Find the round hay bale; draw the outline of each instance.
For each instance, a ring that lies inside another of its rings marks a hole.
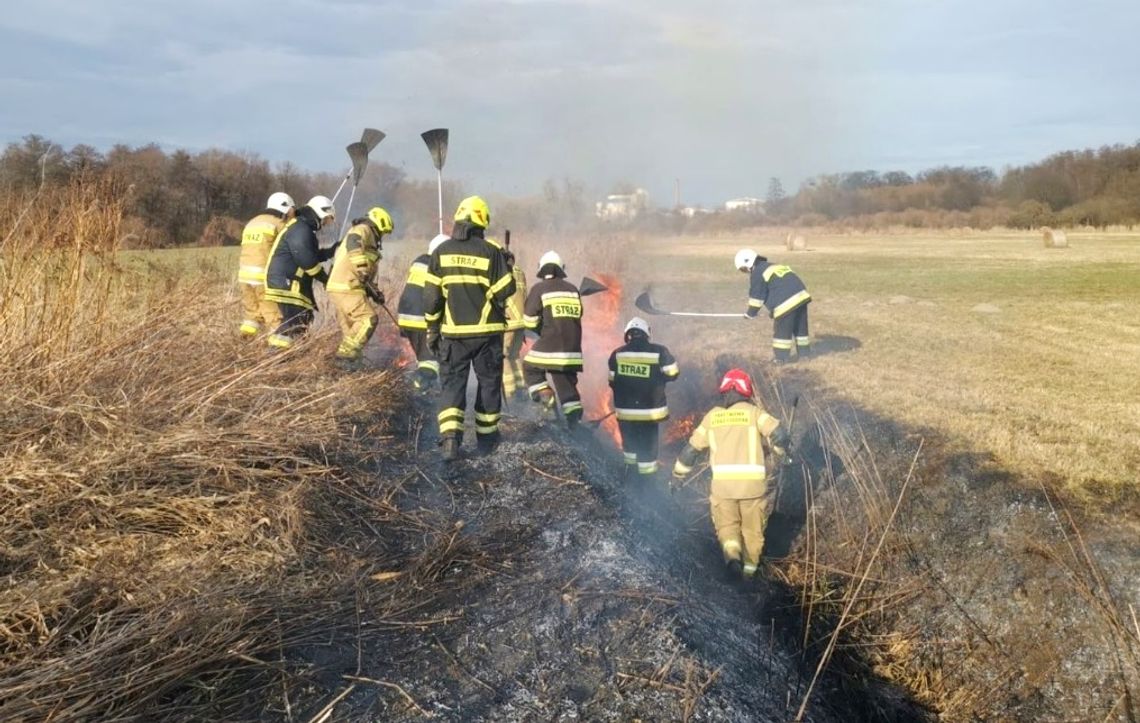
[[[801,234],[797,234],[789,233],[786,238],[785,243],[787,250],[794,251],[801,251],[807,249],[807,240],[805,236]]]
[[[1068,248],[1068,241],[1065,232],[1061,230],[1055,230],[1048,227],[1043,227],[1042,229],[1044,248]]]

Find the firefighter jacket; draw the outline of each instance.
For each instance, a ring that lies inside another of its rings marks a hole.
[[[363,293],[363,285],[373,279],[377,263],[382,257],[381,249],[382,235],[375,225],[367,219],[357,219],[336,250],[326,289],[330,292],[356,292]]]
[[[524,328],[523,312],[527,295],[527,284],[525,272],[517,264],[510,270],[515,281],[515,293],[508,299],[505,310],[507,330],[520,330]]]
[[[651,343],[645,336],[634,336],[628,343],[612,352],[609,358],[609,384],[612,389],[615,415],[619,421],[658,422],[668,419],[669,413],[666,402],[665,387],[667,383],[676,379],[679,374],[679,368],[674,358],[667,348],[662,345]]]
[[[423,292],[430,259],[429,254],[422,254],[415,258],[409,269],[404,288],[399,299],[397,310],[398,326],[402,329],[424,331],[428,328],[424,313],[424,296]]]
[[[430,257],[423,290],[424,315],[428,326],[437,327],[443,337],[471,337],[501,334],[506,326],[504,309],[506,302],[515,292],[515,283],[499,245],[483,238],[483,229],[466,222],[456,222],[451,239],[443,242]]]
[[[272,302],[290,304],[312,310],[316,308],[313,292],[313,279],[324,282],[328,277],[321,265],[335,249],[321,250],[316,232],[320,227],[320,222],[309,208],[305,207],[298,210],[296,217],[288,223],[277,237],[270,252],[265,274],[265,299]]]
[[[710,450],[710,465],[712,472],[711,496],[726,499],[748,499],[763,496],[766,489],[766,472],[764,458],[764,440],[770,438],[780,422],[759,406],[746,400],[741,400],[727,407],[717,406],[705,415],[688,440],[688,444],[697,451]],[[678,458],[673,473],[686,474],[691,471],[691,467]]]
[[[275,209],[266,209],[247,223],[242,234],[238,277],[239,283],[259,286],[263,284],[266,263],[274,241],[285,225],[284,215]]]
[[[787,265],[774,265],[764,261],[758,261],[751,271],[751,276],[747,315],[751,317],[757,316],[761,308],[766,306],[772,318],[779,318],[788,312],[810,301],[811,297],[801,279]]]
[[[525,357],[523,361],[537,367],[557,370],[576,371],[583,367],[581,316],[583,309],[578,289],[564,278],[543,278],[531,288],[524,303],[523,316],[525,328],[540,335]]]

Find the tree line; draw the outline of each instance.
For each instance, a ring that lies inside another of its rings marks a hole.
[[[771,219],[813,225],[843,221],[873,227],[893,225],[989,228],[995,226],[1031,228],[1047,225],[1105,227],[1111,225],[1133,225],[1140,221],[1140,143],[1058,153],[1036,163],[1006,169],[1000,174],[987,167],[940,167],[918,173],[863,171],[819,176],[806,181],[794,196],[786,196],[777,178],[770,181],[765,212]]]
[[[88,145],[79,145],[67,150],[38,135],[28,135],[19,142],[9,144],[0,156],[0,195],[31,197],[39,188],[111,178],[127,191],[128,237],[132,246],[157,247],[237,242],[242,224],[264,207],[270,193],[283,189],[300,204],[316,194],[332,195],[344,176],[322,172],[307,172],[288,162],[273,167],[256,154],[214,149],[193,153],[183,150],[167,152],[155,144],[132,147],[117,144],[104,153]],[[373,160],[357,191],[353,215],[362,215],[368,206],[383,201],[403,233],[430,236],[436,232],[437,194],[435,181],[410,180],[401,169]],[[462,190],[450,183],[445,184],[445,203],[460,198]],[[343,210],[348,194],[347,187],[338,204]]]
[[[665,212],[646,214],[627,224],[642,231],[665,234],[728,230],[766,224],[837,225],[859,228],[910,227],[1008,227],[1133,225],[1140,222],[1140,147],[1140,143],[1058,153],[1036,163],[997,172],[987,167],[939,167],[918,173],[862,171],[816,176],[803,183],[795,193],[786,193],[778,179],[770,179],[763,213],[734,212],[686,216]],[[288,162],[274,166],[256,154],[213,149],[193,153],[183,150],[166,151],[154,144],[133,147],[117,144],[104,153],[86,144],[66,149],[36,134],[7,145],[0,157],[0,195],[12,198],[30,197],[43,185],[61,185],[91,180],[112,179],[127,190],[128,235],[131,245],[157,247],[236,242],[242,223],[260,210],[271,192],[284,189],[300,203],[319,193],[332,195],[343,176],[303,170]],[[592,231],[603,224],[595,218],[592,198],[583,183],[566,179],[547,181],[539,193],[526,197],[492,199],[495,215],[530,233],[556,234]],[[357,193],[357,213],[374,204],[383,204],[395,218],[397,236],[429,239],[437,230],[436,182],[410,178],[400,169],[373,159]],[[444,209],[451,209],[465,193],[460,183],[446,182],[444,190]]]

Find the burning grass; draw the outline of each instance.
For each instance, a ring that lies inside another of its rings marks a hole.
[[[479,556],[436,521],[398,511],[394,499],[402,483],[381,473],[406,442],[392,442],[392,420],[405,403],[402,380],[390,372],[332,374],[323,360],[331,339],[319,334],[282,358],[266,358],[262,345],[243,346],[235,337],[223,294],[232,272],[207,263],[197,276],[152,260],[124,260],[118,249],[122,217],[121,188],[83,184],[37,199],[17,229],[12,224],[21,207],[0,208],[0,227],[9,229],[0,251],[0,487],[0,573],[7,579],[0,600],[0,716],[6,720],[257,719],[305,707],[304,689],[314,689],[291,650],[340,638],[376,638],[408,625],[427,627],[448,620],[436,610],[444,588],[434,582],[452,560]],[[372,622],[362,631],[361,612]]]

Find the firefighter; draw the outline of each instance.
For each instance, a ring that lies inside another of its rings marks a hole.
[[[508,300],[506,308],[506,330],[504,336],[504,363],[503,382],[505,395],[510,397],[519,396],[526,397],[524,375],[520,354],[524,339],[524,331],[523,310],[527,296],[527,282],[525,272],[516,262],[515,255],[507,248],[504,252],[504,256],[514,278],[516,289],[514,295]]]
[[[627,323],[624,333],[625,344],[612,352],[609,358],[609,384],[613,393],[613,405],[621,436],[623,453],[627,471],[635,466],[640,476],[653,476],[658,470],[658,456],[659,424],[670,416],[666,402],[666,384],[678,378],[679,368],[673,356],[665,346],[649,342],[650,328],[648,323],[640,317],[634,317]]]
[[[337,358],[351,364],[362,359],[364,347],[376,329],[379,317],[369,300],[380,306],[385,303],[384,293],[376,286],[374,277],[377,263],[382,257],[382,236],[393,231],[393,222],[388,212],[381,207],[372,207],[364,217],[355,219],[336,250],[326,288],[336,312],[337,320],[342,332],[342,339],[336,351]]]
[[[242,234],[238,276],[242,299],[243,317],[240,327],[242,338],[251,339],[262,331],[275,329],[280,322],[280,313],[275,303],[264,301],[264,273],[269,251],[276,237],[295,213],[295,204],[291,196],[283,192],[276,192],[269,196],[265,209],[246,224]]]
[[[731,369],[724,376],[719,387],[723,403],[707,413],[692,434],[674,465],[673,476],[679,479],[689,474],[700,453],[709,449],[712,474],[710,493],[711,518],[721,546],[728,574],[750,578],[756,573],[761,557],[767,513],[767,479],[764,454],[766,445],[775,456],[783,456],[789,437],[776,418],[766,412],[755,399],[752,379],[741,369]]]
[[[430,257],[423,290],[423,300],[429,347],[439,360],[441,388],[438,419],[444,461],[454,460],[459,455],[466,407],[466,392],[469,370],[474,369],[477,381],[477,394],[475,402],[475,427],[478,452],[489,455],[498,444],[502,397],[504,306],[514,292],[515,283],[499,245],[486,239],[485,232],[490,220],[489,208],[482,198],[472,195],[460,203],[454,217],[455,222],[450,238],[442,242]]]
[[[398,301],[397,322],[401,334],[409,343],[417,359],[417,369],[413,381],[414,388],[421,391],[430,388],[439,375],[439,362],[427,343],[427,332],[428,326],[424,314],[423,290],[431,254],[445,241],[449,238],[446,234],[439,234],[429,242],[427,252],[416,257],[409,268],[404,288]]]
[[[270,346],[279,349],[289,349],[312,321],[316,305],[313,289],[313,282],[327,283],[328,275],[321,264],[334,254],[337,247],[321,250],[316,232],[335,220],[333,202],[325,196],[315,196],[289,221],[275,240],[268,257],[265,274],[265,300],[277,303],[282,320],[268,339]]]
[[[811,297],[800,277],[787,266],[772,264],[764,257],[749,249],[742,249],[735,255],[735,267],[742,272],[749,273],[751,278],[747,314],[751,318],[755,318],[762,307],[766,306],[773,321],[772,343],[775,363],[785,363],[791,360],[791,349],[796,346],[798,358],[804,358],[810,351],[810,339],[808,325],[808,307]]]
[[[537,332],[540,336],[524,358],[524,376],[531,399],[540,404],[549,413],[557,403],[568,426],[574,429],[581,419],[583,408],[577,386],[577,375],[583,367],[581,316],[582,304],[578,289],[566,279],[565,266],[560,256],[554,251],[549,251],[540,258],[537,275],[539,280],[528,292],[523,311],[525,328]]]

